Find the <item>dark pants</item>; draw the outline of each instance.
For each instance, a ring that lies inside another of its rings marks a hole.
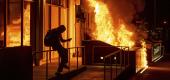
[[[64,67],[64,65],[65,67],[68,62],[68,50],[64,48],[61,49],[59,49],[58,52],[61,59],[61,61],[58,68],[57,72],[62,72]]]

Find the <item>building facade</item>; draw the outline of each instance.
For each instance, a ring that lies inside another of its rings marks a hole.
[[[60,25],[65,25],[66,27],[66,31],[62,34],[63,38],[67,39],[68,38],[72,38],[71,42],[67,43],[63,43],[63,46],[67,48],[71,47],[80,46],[81,46],[81,40],[83,39],[81,35],[81,22],[76,15],[78,6],[80,6],[81,2],[80,0],[1,0],[0,3],[0,11],[1,9],[0,16],[0,47],[3,48],[9,47],[24,46],[31,46],[33,52],[40,51],[49,50],[52,48],[46,47],[45,47],[43,42],[44,37],[48,30],[55,28],[56,28]],[[45,54],[38,54],[34,57],[36,57],[35,63],[37,64],[41,64],[45,58]],[[57,57],[59,55],[50,53],[50,59]],[[71,52],[74,53],[74,51]]]

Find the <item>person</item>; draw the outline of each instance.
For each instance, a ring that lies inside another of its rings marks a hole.
[[[71,40],[72,38],[67,39],[63,39],[62,35],[61,35],[66,29],[64,25],[60,25],[59,27],[51,30],[49,31],[51,32],[47,33],[51,38],[50,43],[51,41],[50,46],[51,46],[53,50],[57,50],[61,59],[61,62],[60,63],[57,71],[56,74],[61,74],[59,73],[63,71],[63,68],[65,68],[69,69],[68,65],[67,67],[68,59],[68,49],[64,48],[61,43],[62,42],[72,41]]]

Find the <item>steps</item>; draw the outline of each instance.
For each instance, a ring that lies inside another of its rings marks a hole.
[[[79,74],[87,69],[86,66],[80,66],[78,69],[69,71],[70,72],[62,73],[59,75],[55,75],[57,76],[53,77],[50,79],[48,80],[68,80],[73,77]]]

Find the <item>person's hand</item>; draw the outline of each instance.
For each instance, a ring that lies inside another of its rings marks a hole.
[[[73,38],[69,38],[68,41],[71,41],[72,39]]]

